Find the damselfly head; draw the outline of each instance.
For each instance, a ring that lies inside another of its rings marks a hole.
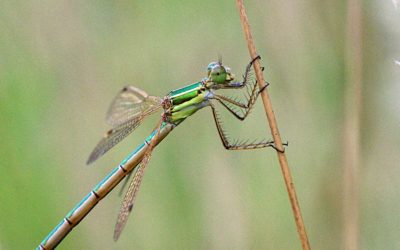
[[[221,61],[217,61],[219,62],[212,62],[208,65],[207,70],[208,75],[207,75],[209,86],[209,87],[215,89],[223,88],[227,86],[229,86],[229,84],[233,79],[234,81],[234,76],[231,72],[231,70],[229,67],[223,66]]]

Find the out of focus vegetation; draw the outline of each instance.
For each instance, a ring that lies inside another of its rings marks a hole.
[[[234,1],[48,1],[29,0],[25,1],[2,1],[0,10],[0,249],[33,249],[77,203],[150,132],[159,116],[155,116],[147,121],[131,136],[92,166],[84,165],[88,155],[107,128],[104,115],[113,97],[125,84],[132,84],[154,95],[163,96],[171,90],[199,80],[204,76],[207,64],[222,55],[224,64],[229,65],[238,77],[242,74],[249,58]],[[154,152],[132,215],[119,241],[115,243],[111,238],[121,199],[115,191],[102,201],[60,245],[60,249],[299,249],[300,245],[285,188],[274,151],[270,149],[240,152],[227,152],[221,145],[209,110],[204,109],[178,127]],[[346,1],[258,1],[245,2],[257,49],[266,68],[265,73],[283,139],[290,142],[287,153],[312,249],[340,249],[343,240],[342,181],[343,98],[346,81],[345,41],[346,19]],[[400,211],[399,191],[400,187],[400,101],[400,67],[393,62],[400,59],[400,13],[389,1],[363,1],[363,105],[361,118],[360,221],[360,246],[364,249],[399,249]],[[261,105],[257,105],[251,116],[243,124],[224,112],[227,129],[238,138],[270,137]]]

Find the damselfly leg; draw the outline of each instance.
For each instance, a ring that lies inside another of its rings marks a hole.
[[[284,152],[283,151],[276,148],[274,142],[274,141],[269,140],[265,140],[257,142],[257,140],[253,140],[255,141],[249,143],[248,139],[244,141],[235,140],[237,141],[232,141],[230,140],[222,126],[222,122],[221,121],[218,113],[213,103],[210,104],[212,110],[213,116],[217,129],[219,135],[223,145],[227,150],[243,150],[261,148],[267,147],[271,147],[275,149],[280,152]]]
[[[218,101],[230,112],[239,120],[244,120],[250,113],[259,95],[259,94],[270,84],[266,82],[264,86],[258,91],[257,90],[258,86],[257,81],[253,78],[252,65],[256,60],[261,59],[260,56],[255,57],[247,66],[245,72],[243,76],[243,81],[239,83],[232,83],[232,86],[236,86],[233,88],[242,88],[246,86],[247,90],[247,94],[246,103],[243,103],[234,98],[228,97],[223,95],[215,94],[213,98]],[[264,70],[264,68],[261,69]]]

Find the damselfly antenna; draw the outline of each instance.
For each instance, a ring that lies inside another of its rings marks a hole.
[[[222,55],[220,54],[218,54],[218,63],[221,67],[222,65]]]

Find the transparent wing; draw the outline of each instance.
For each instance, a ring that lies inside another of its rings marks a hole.
[[[97,145],[87,160],[87,164],[90,164],[104,154],[128,135],[141,124],[142,120],[147,116],[157,111],[161,108],[162,99],[158,97],[150,96],[147,93],[140,89],[132,86],[126,86],[117,96],[110,107],[107,116],[107,120],[113,127],[104,136]]]
[[[125,86],[115,98],[112,103],[107,113],[106,119],[109,124],[115,127],[128,121],[134,119],[139,116],[151,110],[157,109],[161,107],[162,98],[153,96],[149,96],[146,92],[136,87],[132,86]]]
[[[114,240],[117,241],[120,235],[126,224],[128,218],[133,208],[135,199],[141,183],[144,173],[144,171],[148,163],[150,155],[147,158],[145,155],[145,157],[138,167],[125,195],[117,220],[114,232]]]
[[[133,208],[135,199],[139,190],[140,184],[141,184],[145,169],[148,165],[149,160],[159,133],[162,122],[158,125],[158,131],[157,133],[151,142],[139,166],[138,166],[133,178],[126,193],[119,213],[114,232],[114,241],[118,240],[119,237],[126,224],[128,218]]]
[[[136,128],[138,127],[143,119],[142,117],[137,117],[136,119],[130,120],[108,131],[107,132],[97,145],[93,151],[90,155],[87,161],[87,165],[93,162],[97,159],[104,154],[114,146],[127,136]]]

